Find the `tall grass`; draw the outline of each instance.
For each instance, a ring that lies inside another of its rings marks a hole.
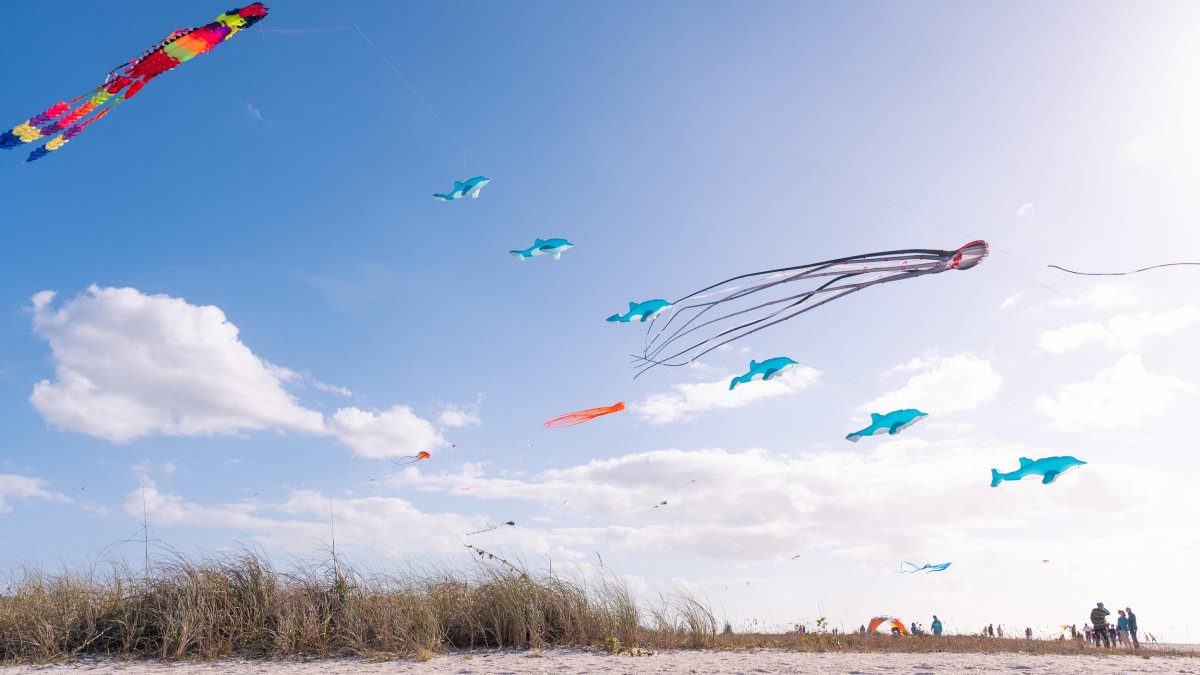
[[[477,549],[478,565],[454,571],[363,573],[333,558],[280,570],[263,554],[245,551],[220,557],[192,558],[177,556],[157,562],[148,574],[119,563],[83,572],[48,574],[37,568],[19,569],[0,599],[0,663],[49,662],[84,655],[178,659],[210,659],[230,655],[277,658],[341,655],[386,655],[424,657],[451,648],[595,647],[611,653],[638,654],[650,649],[701,648],[723,649],[772,648],[800,651],[1007,652],[1054,654],[1097,653],[1080,642],[984,638],[976,636],[902,637],[820,633],[740,634],[723,631],[705,602],[686,592],[660,594],[651,602],[638,602],[620,576],[609,574],[596,578],[571,577],[529,570]],[[1184,654],[1157,650],[1156,655]]]
[[[245,551],[220,557],[192,558],[177,556],[156,562],[149,575],[119,563],[83,572],[69,571],[52,575],[31,567],[19,570],[0,600],[0,662],[45,662],[86,654],[208,659],[232,654],[270,658],[354,654],[424,655],[448,648],[636,645],[673,643],[701,645],[714,630],[710,613],[688,596],[671,596],[651,613],[641,608],[621,578],[611,574],[593,580],[525,570],[488,554],[476,567],[455,571],[365,574],[334,559],[279,570],[263,554]]]

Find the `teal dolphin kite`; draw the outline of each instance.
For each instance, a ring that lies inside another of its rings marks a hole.
[[[915,573],[924,571],[929,572],[936,572],[945,571],[952,563],[929,564],[919,567],[910,562],[904,561],[901,565],[900,573]],[[907,566],[913,569],[905,569],[905,566]]]
[[[513,250],[508,253],[520,260],[532,257],[546,255],[552,255],[554,260],[559,260],[563,252],[573,247],[575,245],[563,238],[553,238],[548,240],[536,239],[532,247],[522,250]]]
[[[928,415],[916,409],[905,409],[891,412],[884,415],[871,413],[871,424],[865,428],[847,435],[845,439],[855,443],[862,437],[880,434],[885,432],[893,436]]]
[[[483,176],[478,176],[463,182],[455,181],[453,190],[448,194],[435,193],[433,196],[436,200],[443,201],[449,201],[461,199],[465,197],[469,197],[473,199],[477,198],[480,190],[490,182],[490,179]]]
[[[1024,457],[1019,458],[1020,468],[1012,472],[1002,473],[995,469],[992,469],[991,487],[998,487],[1002,481],[1015,481],[1030,477],[1042,476],[1042,484],[1049,484],[1054,482],[1062,473],[1088,463],[1069,456],[1055,456],[1034,460]]]
[[[629,302],[629,311],[624,314],[614,314],[606,319],[610,322],[623,322],[627,323],[636,320],[641,322],[645,322],[652,319],[672,306],[671,303],[663,299],[653,299],[637,303],[633,302]]]
[[[797,364],[797,362],[787,357],[774,357],[761,363],[751,360],[749,370],[746,374],[733,378],[728,389],[733,390],[737,384],[744,384],[756,379],[768,380],[777,375],[788,366]]]

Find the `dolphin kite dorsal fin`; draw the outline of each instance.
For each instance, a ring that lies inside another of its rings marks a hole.
[[[534,246],[539,246],[547,242],[539,238],[537,238],[536,240],[535,238]]]
[[[460,189],[465,186],[465,183],[459,181],[455,181],[454,184],[455,189]]]
[[[753,359],[750,363],[750,369],[753,370],[753,369],[758,367],[760,365],[754,360]]]
[[[636,308],[638,304],[630,300],[629,305],[629,309],[632,310]]]
[[[876,423],[880,422],[883,418],[883,416],[877,413],[871,413],[871,419],[873,423]]]
[[[1022,468],[1026,467],[1033,464],[1033,460],[1025,457],[1019,458],[1019,463]]]

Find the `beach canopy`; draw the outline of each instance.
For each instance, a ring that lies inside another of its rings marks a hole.
[[[901,620],[897,618],[888,616],[876,616],[870,622],[868,628],[868,635],[874,635],[881,626],[890,633],[894,629],[898,629],[901,634],[909,635],[909,631]]]

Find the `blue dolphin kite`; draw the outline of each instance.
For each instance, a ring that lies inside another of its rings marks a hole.
[[[563,238],[553,238],[548,240],[536,239],[532,246],[523,250],[513,250],[508,253],[520,260],[531,257],[546,255],[552,255],[554,260],[559,260],[563,252],[573,247],[575,245]]]
[[[617,314],[608,317],[607,321],[612,322],[629,322],[637,320],[644,323],[670,308],[673,304],[663,299],[653,299],[638,303],[632,302],[629,303],[629,311],[623,315]]]
[[[904,561],[901,565],[900,573],[913,573],[925,571],[930,572],[936,572],[945,571],[952,563],[948,562],[939,564],[926,564],[923,566],[919,567],[910,562]],[[905,569],[905,565],[910,567],[913,569]]]
[[[1024,457],[1019,458],[1020,468],[1004,474],[992,468],[992,475],[991,486],[996,487],[1003,481],[1015,481],[1030,477],[1042,476],[1042,484],[1051,484],[1062,474],[1069,470],[1087,463],[1070,456],[1055,456],[1034,460]]]
[[[788,366],[797,364],[797,362],[787,357],[775,357],[761,363],[751,360],[749,370],[746,374],[733,378],[728,389],[733,390],[737,384],[744,384],[756,379],[768,380],[775,376]]]
[[[473,199],[477,198],[480,190],[490,182],[490,179],[483,176],[478,176],[463,182],[455,181],[453,190],[448,194],[435,193],[433,196],[436,200],[443,201],[449,201],[461,199],[465,197],[469,197]]]
[[[862,437],[880,434],[886,432],[893,436],[928,415],[916,409],[903,409],[880,415],[875,413],[871,413],[871,424],[865,428],[847,435],[846,439],[852,442],[857,442]]]

